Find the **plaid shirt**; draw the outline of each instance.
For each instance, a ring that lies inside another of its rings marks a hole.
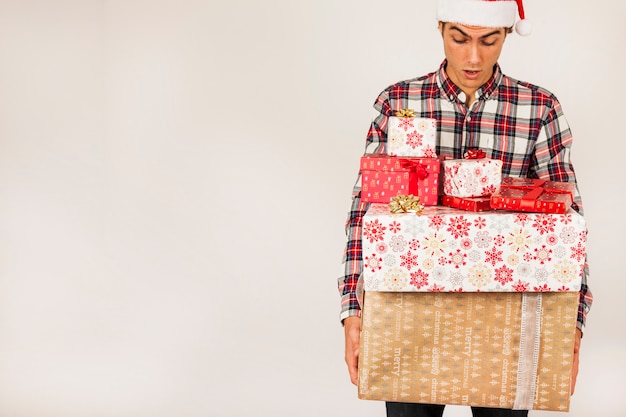
[[[501,160],[503,176],[548,179],[554,181],[576,182],[575,175],[570,159],[571,133],[560,104],[555,96],[545,89],[502,75],[499,65],[495,64],[493,77],[476,92],[476,99],[469,110],[465,104],[466,97],[464,92],[450,80],[445,71],[446,60],[437,71],[422,77],[400,82],[389,87],[381,93],[374,104],[375,115],[367,136],[365,153],[385,153],[388,117],[402,109],[413,109],[417,117],[432,118],[438,120],[438,135],[437,152],[439,156],[459,159],[470,148],[479,148],[485,151],[488,157]],[[341,319],[361,313],[356,294],[358,281],[362,271],[362,218],[369,205],[360,199],[360,172],[353,191],[352,205],[346,224],[347,243],[344,255],[345,275],[339,278],[338,286],[342,299]],[[582,329],[593,300],[592,295],[587,285],[588,267],[583,274],[578,317],[578,326]],[[582,203],[578,191],[572,207],[582,214]]]

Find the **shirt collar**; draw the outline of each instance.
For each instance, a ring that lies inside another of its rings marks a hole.
[[[437,79],[438,85],[444,97],[450,100],[457,99],[465,103],[465,93],[455,84],[454,84],[445,71],[445,67],[447,64],[447,60],[444,60],[437,72]],[[494,71],[490,79],[476,91],[476,98],[486,100],[494,93],[501,83],[503,75],[497,62],[494,66]]]

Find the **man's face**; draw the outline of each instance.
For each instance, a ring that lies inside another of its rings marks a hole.
[[[446,72],[453,82],[467,94],[473,95],[475,91],[488,81],[493,72],[493,67],[497,61],[501,52],[507,32],[505,28],[489,28],[463,25],[452,23],[439,24],[439,28],[442,34],[445,54],[447,61]]]

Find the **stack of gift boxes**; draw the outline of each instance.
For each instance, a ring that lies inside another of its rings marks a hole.
[[[585,260],[586,227],[583,218],[571,209],[575,185],[531,179],[502,178],[502,161],[490,159],[480,150],[469,151],[463,159],[440,159],[435,153],[436,125],[432,119],[419,119],[405,113],[389,119],[388,155],[364,155],[361,160],[362,200],[372,203],[364,217],[362,229],[363,265],[362,283],[364,288],[359,365],[359,397],[365,399],[436,404],[455,404],[487,407],[565,411],[569,409],[570,385],[579,292]],[[421,212],[392,213],[390,201],[407,194],[418,196],[425,207]]]

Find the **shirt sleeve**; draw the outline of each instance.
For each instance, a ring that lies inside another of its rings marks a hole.
[[[352,193],[352,203],[345,226],[347,240],[343,258],[344,270],[344,275],[338,279],[338,287],[341,297],[341,312],[340,317],[342,321],[347,317],[360,315],[360,307],[357,296],[357,285],[361,276],[363,266],[362,259],[362,219],[370,204],[361,200],[361,174],[360,169]],[[367,134],[365,150],[364,154],[379,153],[385,153],[387,117],[392,113],[386,91],[379,95],[374,104],[374,117]]]
[[[570,129],[559,102],[552,95],[552,105],[547,107],[547,111],[542,120],[542,128],[535,145],[534,160],[530,170],[530,176],[546,180],[577,183],[574,169],[570,159],[570,152],[573,138]],[[588,285],[589,269],[588,264],[585,260],[581,285],[577,324],[578,328],[582,330],[586,323],[586,318],[593,301],[593,295]],[[582,215],[583,211],[582,200],[577,186],[574,201],[572,208]]]
[[[591,308],[593,301],[593,295],[587,283],[589,274],[589,269],[587,261],[585,262],[582,279],[581,288],[579,292],[580,297],[579,299],[579,303],[577,321],[577,327],[582,331],[586,323],[586,318],[588,313]]]

